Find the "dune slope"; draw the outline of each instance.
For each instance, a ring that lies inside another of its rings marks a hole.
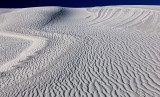
[[[17,9],[0,9],[0,85],[0,97],[160,97],[160,15],[159,6],[107,6],[105,7],[81,8],[46,7],[41,7]]]

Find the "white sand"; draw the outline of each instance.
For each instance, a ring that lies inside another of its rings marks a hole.
[[[14,9],[0,9],[0,85],[0,97],[160,97],[160,6],[107,6],[106,7],[80,8],[45,7]]]

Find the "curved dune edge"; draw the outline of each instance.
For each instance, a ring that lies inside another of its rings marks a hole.
[[[22,68],[15,69],[12,71],[2,73],[0,79],[0,97],[26,97],[30,96],[35,97],[120,97],[160,97],[160,48],[160,25],[159,27],[160,13],[156,10],[152,10],[144,8],[131,8],[134,6],[122,7],[112,6],[108,7],[100,7],[76,9],[72,8],[64,8],[61,11],[53,8],[34,8],[36,9],[31,8],[17,12],[12,12],[15,14],[7,14],[6,20],[0,28],[5,31],[9,31],[22,34],[16,34],[8,32],[5,33],[1,31],[3,36],[25,39],[31,41],[32,44],[22,52],[20,56],[4,65],[2,71],[6,71],[18,67],[17,63],[21,60],[23,65],[19,65]],[[31,58],[26,56],[26,55],[30,56],[35,55]],[[18,18],[14,18],[15,15]]]
[[[31,56],[35,54],[35,52],[40,50],[45,47],[45,46],[47,43],[47,39],[42,37],[31,36],[23,35],[15,33],[7,32],[2,32],[1,31],[0,36],[3,36],[10,37],[23,39],[31,41],[31,45],[22,52],[19,56],[12,60],[4,64],[0,67],[0,72],[3,72],[13,69],[15,65],[19,64],[19,62],[24,60],[28,58],[28,56]]]

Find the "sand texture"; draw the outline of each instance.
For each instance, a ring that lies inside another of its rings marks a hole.
[[[103,7],[81,8],[48,7],[41,7],[13,9],[0,9],[0,97],[160,97],[160,6],[105,6]]]

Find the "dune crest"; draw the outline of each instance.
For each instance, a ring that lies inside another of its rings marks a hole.
[[[26,60],[29,56],[33,56],[35,53],[36,52],[40,50],[45,47],[45,46],[47,43],[47,39],[40,37],[36,37],[32,36],[22,35],[10,32],[1,32],[0,35],[1,36],[5,37],[18,38],[30,41],[31,43],[31,45],[25,49],[24,48],[23,52],[20,53],[15,59],[11,60],[4,64],[0,67],[0,72],[4,72],[12,69],[13,67],[14,69],[14,66],[19,64],[20,61]]]
[[[87,8],[75,8],[53,7],[39,7],[19,9],[0,9],[0,41],[0,55],[0,97],[79,97],[160,97],[160,32],[160,15],[159,6],[138,6],[110,6]]]

